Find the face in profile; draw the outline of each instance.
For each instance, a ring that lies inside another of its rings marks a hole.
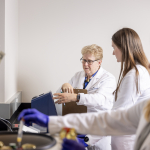
[[[122,60],[122,53],[120,49],[115,45],[113,41],[112,40],[113,53],[114,56],[115,54],[117,61],[117,62],[121,62]]]
[[[102,61],[100,60],[94,61],[95,60],[96,60],[95,56],[92,54],[87,53],[89,54],[84,54],[82,58],[82,59],[90,62],[91,60],[91,63],[85,62],[83,60],[82,67],[83,65],[83,69],[87,75],[92,76],[98,69]],[[93,60],[94,62],[92,62]]]

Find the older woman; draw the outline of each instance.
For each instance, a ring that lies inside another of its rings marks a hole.
[[[61,90],[65,93],[56,93],[53,95],[55,95],[54,99],[59,99],[55,102],[59,104],[73,101],[77,102],[78,105],[83,105],[87,106],[87,112],[100,112],[102,111],[111,109],[113,105],[113,97],[114,99],[113,92],[115,91],[116,85],[115,77],[111,74],[102,68],[101,65],[103,56],[103,52],[102,48],[95,44],[87,46],[85,46],[81,51],[82,55],[81,62],[83,67],[83,71],[77,72],[68,83],[64,83],[60,89],[59,88],[58,92]],[[87,135],[89,138],[89,144],[92,145],[87,148],[92,149],[98,149],[107,150],[111,149],[110,142],[110,137],[106,136],[101,137],[99,136]],[[77,95],[77,94],[73,93],[73,88],[83,89],[87,89],[87,94],[81,93]]]

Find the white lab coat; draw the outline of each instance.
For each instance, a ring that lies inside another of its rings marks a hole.
[[[136,78],[136,73],[135,69],[130,70],[125,76],[122,81],[120,85],[120,87],[118,91],[117,100],[114,102],[113,109],[124,109],[128,108],[133,105],[140,101],[150,98],[150,77],[148,72],[144,66],[137,64],[136,66],[139,72],[138,83],[138,89],[139,91],[137,92],[135,80]],[[133,135],[126,135],[124,136],[112,136],[111,142],[112,148],[112,150],[132,150],[135,140],[135,136]]]
[[[89,133],[89,134],[105,136],[110,135],[118,136],[123,135],[131,135],[136,133],[136,137],[135,144],[136,146],[136,143],[137,139],[142,132],[142,130],[146,123],[147,123],[143,115],[143,109],[145,106],[147,102],[147,100],[145,100],[127,109],[123,109],[101,112],[97,113],[71,114],[64,116],[58,116],[60,117],[54,116],[50,116],[50,119],[48,127],[49,127],[49,132],[52,134],[59,132],[60,132],[61,128],[64,127],[75,128],[78,133],[84,134]],[[149,135],[144,142],[141,147],[140,150],[150,150],[150,144],[149,146],[150,137],[150,133]],[[122,148],[119,149],[122,150]]]
[[[97,73],[91,80],[87,86],[86,88],[87,90],[87,94],[81,93],[80,94],[80,101],[76,103],[78,104],[76,105],[83,105],[87,106],[87,112],[100,112],[106,110],[112,109],[114,96],[113,93],[115,91],[116,87],[116,81],[114,76],[105,70],[101,67]],[[111,137],[103,137],[91,135],[86,135],[89,137],[89,141],[90,145],[93,145],[95,150],[110,150],[111,148],[110,144],[111,142]],[[83,86],[85,78],[85,73],[84,71],[80,71],[75,74],[69,82],[72,86],[74,88],[83,89]],[[60,88],[58,91],[59,92]]]

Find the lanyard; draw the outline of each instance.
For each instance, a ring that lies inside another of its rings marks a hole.
[[[83,90],[84,89],[86,88],[88,84],[91,80],[96,74],[98,71],[98,69],[92,76],[88,81],[87,77],[85,77],[84,84]]]

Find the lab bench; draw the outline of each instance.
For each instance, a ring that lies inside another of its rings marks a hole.
[[[7,126],[10,126],[13,131],[17,131],[19,126],[19,121],[17,119],[20,113],[23,109],[31,108],[31,103],[21,103],[19,107],[17,109],[12,115],[10,118],[11,119],[8,119],[0,120],[0,132],[3,131],[9,131],[9,127]],[[11,123],[11,127],[10,125]],[[10,122],[7,122],[8,121]]]
[[[18,116],[23,109],[31,108],[31,103],[21,103],[21,104],[11,117],[10,119],[5,119],[10,122],[12,126],[11,125],[11,129],[14,131],[12,132],[17,132],[19,127],[19,121],[17,120]],[[47,150],[61,150],[61,148],[62,140],[60,139],[58,134],[53,135],[51,136],[56,140],[56,144],[51,148]],[[0,133],[10,131],[8,127],[2,122],[0,120]],[[48,132],[46,135],[50,135]],[[37,133],[40,134],[42,133]]]

